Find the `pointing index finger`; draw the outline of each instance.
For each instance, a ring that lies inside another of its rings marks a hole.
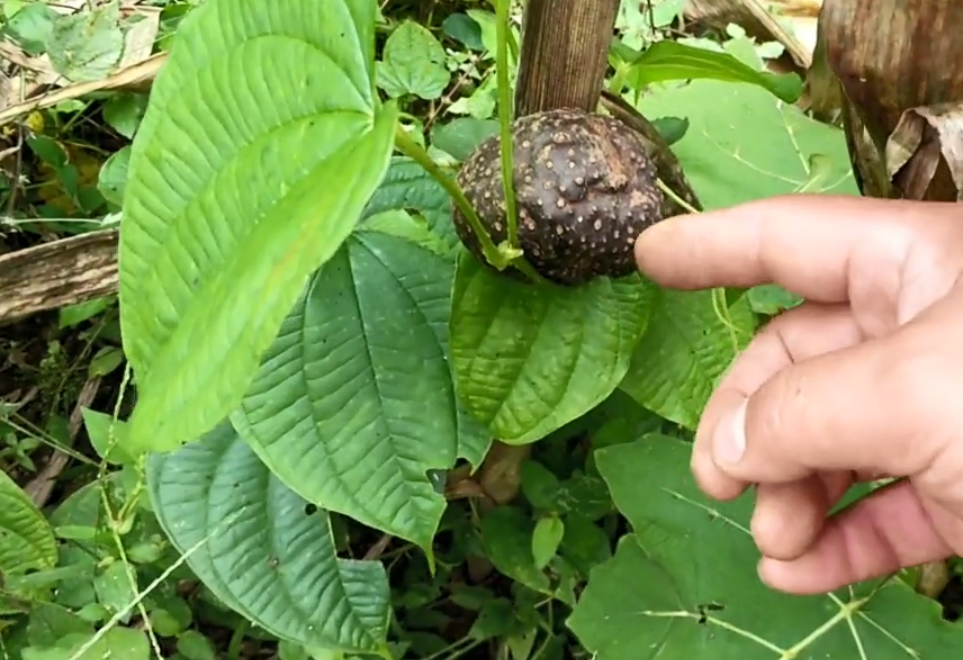
[[[762,200],[723,210],[669,218],[648,229],[640,235],[635,247],[636,260],[641,271],[660,284],[679,289],[701,289],[724,286],[745,287],[774,283],[815,302],[838,303],[848,301],[850,274],[856,262],[872,264],[874,270],[897,266],[905,256],[911,244],[910,219],[918,225],[930,211],[920,203],[854,197],[800,194]]]

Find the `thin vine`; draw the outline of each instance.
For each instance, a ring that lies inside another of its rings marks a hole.
[[[739,336],[741,332],[734,322],[730,313],[727,297],[727,292],[725,288],[713,288],[711,296],[714,314],[726,329],[735,354],[740,352]],[[657,178],[657,186],[671,200],[690,214],[700,214],[699,210],[683,199],[662,180]]]
[[[506,218],[509,247],[516,250],[519,246],[516,202],[513,187],[513,148],[512,131],[513,107],[509,75],[508,48],[508,36],[510,32],[510,14],[511,0],[496,0],[496,66],[498,98],[498,110],[500,126],[500,146],[503,192],[506,205]]]
[[[439,165],[431,157],[426,150],[419,145],[400,124],[395,131],[395,147],[402,153],[416,162],[436,181],[444,188],[460,211],[464,215],[480,242],[483,254],[488,262],[499,271],[511,266],[515,268],[535,283],[547,282],[523,257],[521,250],[496,246],[483,225],[476,211],[456,181]]]

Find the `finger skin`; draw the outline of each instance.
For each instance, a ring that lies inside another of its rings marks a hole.
[[[835,330],[826,338],[827,321],[812,323],[792,341],[786,335],[806,325],[804,312],[785,314],[764,331],[736,361],[709,402],[697,433],[691,468],[708,495],[728,500],[755,483],[756,509],[752,524],[754,537],[764,556],[759,573],[771,587],[797,593],[820,593],[963,550],[963,459],[958,458],[963,418],[957,411],[963,356],[963,222],[963,207],[955,204],[799,195],[765,200],[722,211],[667,219],[642,233],[635,246],[639,270],[660,285],[683,290],[776,283],[812,302],[849,311],[849,335]],[[877,493],[841,514],[827,519],[837,489],[853,472],[908,476],[912,479]]]
[[[691,468],[698,484],[709,495],[717,499],[728,500],[739,496],[751,481],[736,478],[717,466],[712,457],[712,438],[718,424],[736,407],[742,404],[774,375],[796,363],[859,343],[862,336],[848,307],[844,305],[821,305],[806,302],[776,318],[754,337],[750,344],[734,362],[708,401],[701,418],[691,460]]]
[[[953,556],[953,550],[937,529],[930,511],[923,504],[910,481],[902,481],[876,491],[829,521],[816,542],[803,555],[788,561],[766,556],[762,559],[758,568],[761,579],[772,588],[801,595],[825,593],[846,585],[887,575],[900,569]],[[943,512],[938,514],[945,518],[951,517]],[[954,524],[960,525],[958,517]]]
[[[830,303],[853,301],[854,272],[865,271],[868,276],[858,279],[879,281],[881,272],[897,275],[911,252],[926,244],[938,249],[963,235],[960,205],[821,195],[793,195],[762,200],[714,212],[668,218],[644,231],[636,241],[635,254],[639,270],[661,285],[679,289],[701,289],[726,286],[747,287],[774,282],[812,301]],[[946,264],[931,255],[920,255],[917,260],[925,267],[959,269],[959,264]],[[872,301],[879,291],[866,291],[864,297]],[[957,262],[963,255],[953,255]]]
[[[756,489],[756,502],[751,524],[752,534],[758,548],[767,557],[784,560],[796,559],[805,553],[822,533],[830,511],[854,482],[853,472],[841,471],[816,475],[797,481],[784,484],[759,484]]]
[[[963,330],[963,291],[929,310],[897,334],[810,358],[779,371],[750,396],[745,411],[745,455],[736,464],[724,464],[717,452],[729,427],[726,420],[736,411],[720,411],[710,434],[716,466],[733,478],[747,482],[786,483],[823,470],[863,470],[903,476],[917,475],[938,466],[936,458],[959,442],[960,423],[957,411],[958,374],[963,373],[963,344],[957,338]]]

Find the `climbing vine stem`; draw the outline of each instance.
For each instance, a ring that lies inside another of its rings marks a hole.
[[[508,240],[509,247],[515,249],[519,248],[517,213],[513,185],[513,151],[512,128],[513,115],[512,92],[510,84],[508,47],[510,32],[510,14],[511,0],[496,0],[496,65],[500,135],[501,170],[505,203]]]
[[[716,316],[726,329],[735,354],[740,353],[739,330],[732,318],[727,297],[727,290],[723,288],[713,288],[711,293],[713,309]],[[662,180],[657,178],[657,186],[667,197],[684,210],[691,214],[700,214],[699,210],[683,199]]]
[[[435,180],[444,188],[460,211],[466,218],[479,241],[486,260],[499,271],[511,266],[536,283],[546,282],[521,255],[511,251],[504,251],[495,245],[474,208],[455,179],[433,160],[428,153],[400,124],[395,131],[395,147],[402,153],[416,162]]]

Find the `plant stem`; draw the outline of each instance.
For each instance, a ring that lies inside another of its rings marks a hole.
[[[659,189],[675,203],[691,214],[697,214],[701,212],[683,199],[663,181],[657,178],[656,182]]]
[[[713,310],[716,316],[726,329],[733,348],[734,353],[739,354],[739,330],[732,319],[729,309],[725,288],[713,288],[711,295]],[[699,215],[700,211],[684,200],[660,179],[657,179],[657,185],[664,194],[689,213]]]
[[[486,640],[466,637],[455,642],[433,654],[427,656],[422,660],[454,660],[481,644]]]
[[[241,656],[242,646],[246,635],[250,627],[250,621],[243,619],[235,629],[230,638],[227,653],[229,660],[241,660]]]
[[[519,244],[518,235],[517,214],[513,186],[513,156],[512,125],[513,104],[509,78],[508,45],[510,29],[510,10],[511,0],[496,0],[496,65],[500,130],[500,141],[501,163],[504,196],[506,204],[506,218],[509,247],[517,249]]]
[[[484,255],[488,262],[499,271],[509,266],[513,266],[533,282],[543,284],[548,282],[522,257],[510,259],[495,245],[474,208],[453,177],[449,176],[431,157],[402,127],[398,126],[395,133],[395,147],[402,153],[416,162],[434,179],[444,188],[458,208],[466,218],[479,241]]]
[[[505,265],[505,259],[500,253],[482,223],[477,213],[455,180],[444,171],[431,157],[402,127],[398,126],[395,133],[395,145],[399,151],[414,160],[447,191],[453,201],[468,221],[479,240],[484,254],[491,264],[497,268]]]

